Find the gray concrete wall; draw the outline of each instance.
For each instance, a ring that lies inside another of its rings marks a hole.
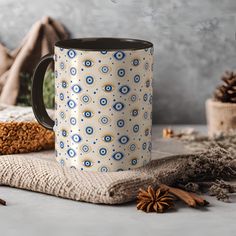
[[[232,69],[236,68],[236,43],[235,39],[236,23],[236,0],[230,0],[124,0],[36,0],[0,0],[0,40],[12,49],[17,45],[33,23],[45,15],[49,15],[63,22],[72,33],[74,37],[105,36],[131,37],[151,40],[155,45],[155,72],[154,95],[154,123],[205,123],[205,114],[204,105],[205,99],[211,96],[214,87],[218,84],[221,73],[227,68]]]

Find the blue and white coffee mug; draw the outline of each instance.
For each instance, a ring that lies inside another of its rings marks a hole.
[[[33,76],[32,95],[33,110],[37,120],[42,126],[55,131],[55,138],[56,160],[63,165],[85,171],[101,171],[99,172],[130,170],[147,164],[151,157],[152,100],[153,62],[153,44],[144,40],[113,38],[82,38],[60,41],[55,44],[55,55],[45,55],[40,61]],[[53,60],[55,64],[55,122],[50,118],[46,111],[43,101],[43,80],[48,65]]]

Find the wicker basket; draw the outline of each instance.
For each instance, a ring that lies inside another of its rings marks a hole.
[[[209,136],[211,136],[218,135],[223,133],[227,133],[231,130],[232,130],[236,129],[236,104],[234,103],[223,103],[212,99],[208,99],[206,102],[206,112],[208,128],[208,132]]]

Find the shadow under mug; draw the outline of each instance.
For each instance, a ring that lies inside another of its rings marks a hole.
[[[114,38],[82,38],[56,42],[54,55],[47,55],[42,58],[36,68],[33,76],[32,93],[32,102],[33,110],[37,120],[42,126],[55,131],[56,160],[63,165],[80,170],[101,172],[129,170],[147,164],[151,157],[152,100],[153,60],[153,44],[147,41],[134,39]],[[43,100],[43,84],[44,76],[48,66],[54,60],[55,68],[55,122],[50,118],[46,111]]]

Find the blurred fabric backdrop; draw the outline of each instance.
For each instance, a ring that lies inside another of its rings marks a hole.
[[[105,36],[138,38],[152,41],[155,46],[155,57],[153,119],[154,123],[205,123],[205,111],[204,104],[206,99],[210,96],[215,87],[219,82],[219,78],[225,69],[236,69],[236,43],[235,39],[236,25],[236,0],[230,0],[135,0],[43,0],[37,1],[27,0],[0,0],[0,41],[10,48],[14,48],[18,45],[33,23],[43,16],[48,15],[61,21],[75,37],[100,37]]]

